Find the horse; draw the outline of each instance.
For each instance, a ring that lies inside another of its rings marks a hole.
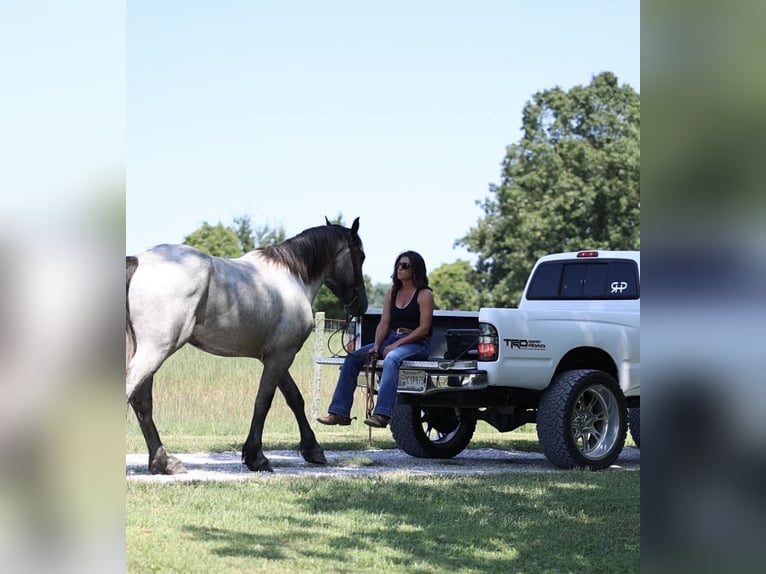
[[[332,223],[308,229],[282,243],[256,249],[236,258],[214,257],[187,245],[159,245],[134,256],[126,256],[126,402],[135,412],[149,452],[149,471],[153,474],[178,474],[186,471],[180,460],[165,450],[152,417],[152,388],[154,375],[168,357],[188,343],[208,353],[226,357],[248,357],[260,359],[263,367],[249,432],[242,449],[242,461],[250,471],[273,471],[262,449],[262,434],[265,420],[277,387],[282,392],[298,423],[300,436],[299,451],[307,463],[326,464],[326,459],[305,414],[303,396],[289,372],[295,356],[311,332],[313,324],[312,302],[324,283],[343,304],[347,316],[362,315],[368,306],[362,271],[365,256],[357,217],[350,228]]]

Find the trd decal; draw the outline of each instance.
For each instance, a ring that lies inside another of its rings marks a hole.
[[[515,339],[503,339],[507,347],[514,348],[521,350],[545,350],[546,346],[541,340]]]

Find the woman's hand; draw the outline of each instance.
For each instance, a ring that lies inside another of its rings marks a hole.
[[[399,346],[398,342],[394,342],[386,346],[383,350],[382,358],[383,357],[384,358],[392,351],[397,347]]]

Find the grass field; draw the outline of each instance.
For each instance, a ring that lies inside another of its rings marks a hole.
[[[405,475],[382,478],[310,479],[255,475],[245,482],[206,484],[148,484],[128,482],[126,495],[127,572],[359,572],[372,571],[401,572],[637,572],[639,568],[640,472],[559,472],[552,473],[420,478]],[[239,451],[248,430],[261,367],[256,360],[215,358],[187,346],[168,360],[155,378],[155,421],[169,452]],[[360,422],[364,417],[364,393],[358,390],[352,415],[359,418],[352,427],[315,427],[319,442],[327,450],[367,449],[367,427]],[[276,397],[265,426],[264,450],[293,448],[298,440],[297,424],[281,396]],[[500,433],[481,422],[471,446],[538,450],[536,434],[532,425],[511,433]],[[310,414],[314,346],[310,338],[290,370],[303,393]],[[337,367],[322,367],[319,413],[325,413],[338,373]],[[126,451],[145,452],[144,441],[132,412],[126,423]],[[375,448],[396,448],[388,430],[372,433]]]

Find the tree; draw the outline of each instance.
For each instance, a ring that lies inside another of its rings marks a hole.
[[[367,292],[368,298],[369,307],[381,308],[383,307],[385,296],[388,290],[392,286],[392,282],[387,283],[377,283],[372,286],[371,290]]]
[[[527,276],[536,258],[550,252],[586,249],[640,249],[640,96],[628,85],[619,85],[615,74],[605,72],[593,77],[589,86],[577,86],[566,92],[558,87],[535,94],[522,110],[523,134],[519,143],[509,145],[503,164],[500,185],[490,185],[490,197],[479,203],[486,214],[456,245],[463,245],[478,255],[476,267],[483,305],[512,306],[517,304]]]
[[[244,215],[234,218],[234,223],[232,227],[238,236],[243,253],[246,253],[254,249],[284,242],[286,238],[286,233],[284,229],[281,225],[273,228],[266,224],[261,225],[253,229],[250,216]]]
[[[184,239],[184,243],[198,248],[212,255],[230,257],[238,257],[254,249],[283,242],[286,238],[286,232],[282,226],[272,228],[265,224],[253,229],[250,216],[245,215],[234,218],[232,226],[224,227],[220,222],[215,226],[211,226],[207,222],[203,222],[202,226]]]
[[[253,234],[254,238],[253,240],[255,248],[268,246],[284,242],[286,238],[286,232],[282,226],[272,228],[267,225],[263,225],[256,228]]]
[[[240,241],[236,233],[232,228],[223,226],[220,222],[216,225],[212,226],[206,222],[203,222],[202,226],[191,234],[184,238],[183,243],[195,247],[212,255],[226,257],[237,257],[241,255]]]
[[[479,310],[479,293],[477,287],[476,275],[469,261],[459,260],[453,263],[443,265],[433,271],[429,275],[429,283],[433,290],[436,308],[452,310]]]
[[[251,220],[250,216],[245,215],[234,218],[234,225],[233,227],[238,237],[241,249],[243,253],[247,253],[255,248],[255,244],[254,233],[251,224]]]

